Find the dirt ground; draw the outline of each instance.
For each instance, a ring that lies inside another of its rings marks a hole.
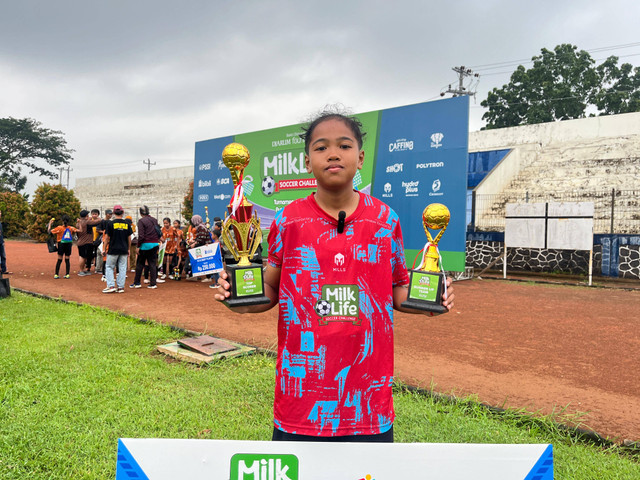
[[[583,412],[581,427],[593,430],[616,441],[640,439],[640,377],[638,373],[640,348],[640,289],[598,288],[474,279],[455,283],[456,302],[452,313],[434,318],[396,313],[396,376],[405,383],[457,396],[476,395],[480,402],[501,407],[508,406],[546,413],[558,412],[566,408],[567,413]],[[71,279],[52,279],[56,256],[47,252],[46,245],[8,240],[6,247],[12,287],[73,301],[106,307],[138,317],[153,319],[171,325],[261,347],[272,348],[276,345],[276,308],[264,314],[238,316],[213,299],[213,292],[206,283],[168,281],[157,289],[127,289],[125,294],[101,294],[103,286],[99,275],[77,277],[77,248],[73,249]],[[134,274],[128,273],[128,284]]]

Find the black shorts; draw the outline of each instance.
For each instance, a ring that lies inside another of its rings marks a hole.
[[[70,243],[66,243],[60,242],[58,244],[58,251],[57,249],[58,256],[69,256],[71,255],[72,247],[73,244],[69,242]]]
[[[394,443],[393,424],[390,429],[385,432],[380,434],[364,435],[354,435],[327,437],[302,435],[298,434],[293,434],[284,432],[274,427],[272,437],[272,441],[294,441],[317,442],[338,442],[361,443]]]
[[[88,259],[93,258],[94,246],[90,243],[88,244],[82,245],[78,245],[78,248],[79,256],[85,259]]]

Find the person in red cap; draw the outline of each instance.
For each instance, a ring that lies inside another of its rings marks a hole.
[[[103,240],[107,250],[106,270],[105,274],[107,283],[107,287],[103,289],[103,293],[124,293],[124,288],[126,279],[127,263],[131,239],[133,232],[130,222],[123,218],[124,210],[121,205],[115,205],[113,209],[114,218],[107,222]],[[115,272],[116,266],[118,271],[117,280],[115,277]]]

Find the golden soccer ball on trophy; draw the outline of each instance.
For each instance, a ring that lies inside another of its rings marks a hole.
[[[249,150],[243,145],[239,143],[230,143],[222,150],[222,159],[224,164],[231,172],[234,183],[234,187],[237,183],[239,173],[245,169],[249,163],[250,157]]]
[[[429,205],[424,209],[422,217],[424,227],[435,230],[443,228],[448,225],[450,218],[450,214],[449,210],[445,205],[438,203],[434,203]]]

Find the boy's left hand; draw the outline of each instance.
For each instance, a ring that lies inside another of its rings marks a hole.
[[[443,292],[442,299],[442,305],[446,307],[450,312],[453,307],[455,295],[454,294],[454,289],[452,285],[452,279],[449,277],[446,278],[447,291],[446,296]]]

